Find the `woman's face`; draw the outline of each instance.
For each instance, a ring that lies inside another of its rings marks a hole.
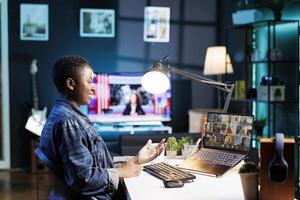
[[[92,68],[88,65],[86,65],[76,73],[78,73],[78,76],[75,81],[74,89],[72,93],[71,99],[75,104],[79,106],[81,105],[85,105],[89,104],[91,100],[95,94],[95,89],[93,83],[93,72]]]
[[[132,94],[131,97],[130,101],[132,104],[136,104],[137,102],[137,95],[136,94]]]

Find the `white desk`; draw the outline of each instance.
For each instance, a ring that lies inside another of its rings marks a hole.
[[[140,176],[132,178],[128,178],[124,179],[128,197],[132,200],[154,200],[158,199],[169,200],[194,200],[198,199],[209,200],[243,200],[244,198],[243,191],[239,175],[237,171],[240,166],[239,165],[229,171],[220,178],[218,178],[197,174],[196,175],[196,179],[192,183],[187,183],[181,188],[165,188],[161,180],[152,176],[147,173],[143,171]],[[165,159],[164,162],[167,162],[171,164],[175,164],[181,162],[181,160],[169,160]]]

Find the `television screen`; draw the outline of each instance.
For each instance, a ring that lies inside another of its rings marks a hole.
[[[95,96],[91,101],[91,102],[88,106],[88,113],[90,120],[98,122],[115,122],[138,121],[171,121],[171,90],[170,88],[164,93],[158,95],[154,95],[147,92],[142,88],[141,83],[142,74],[104,74],[96,73],[94,78],[95,90],[96,88]]]

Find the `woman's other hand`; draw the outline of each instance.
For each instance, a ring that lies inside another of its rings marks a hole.
[[[161,154],[164,149],[165,145],[165,139],[162,139],[158,145],[157,145],[153,148],[151,147],[152,141],[150,138],[148,141],[142,148],[138,153],[136,157],[136,162],[140,164],[143,164],[153,160],[154,159]]]

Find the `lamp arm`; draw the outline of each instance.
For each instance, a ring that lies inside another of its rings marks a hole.
[[[174,72],[178,74],[191,79],[196,81],[204,83],[221,90],[228,92],[227,87],[228,84],[219,82],[202,76],[193,74],[189,72],[184,71],[177,68],[173,67],[169,65],[168,64],[168,69],[170,72]]]
[[[235,85],[230,83],[224,83],[213,80],[202,76],[193,74],[189,72],[187,72],[171,66],[172,65],[168,65],[168,69],[170,72],[174,72],[178,74],[196,81],[208,84],[215,88],[222,90],[228,93],[226,99],[223,110],[223,112],[227,113],[228,108],[231,98]]]
[[[223,111],[223,112],[227,113],[228,108],[231,98],[234,88],[235,85],[233,84],[231,84],[228,89],[230,89],[226,92],[228,92],[224,106]]]

